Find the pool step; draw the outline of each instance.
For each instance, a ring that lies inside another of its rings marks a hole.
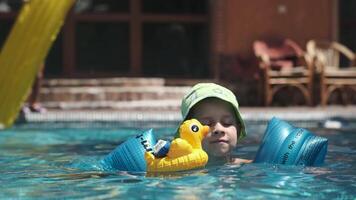
[[[187,93],[191,86],[165,86],[165,79],[155,78],[110,78],[108,79],[55,79],[45,80],[40,92],[40,101],[46,108],[53,109],[105,109],[128,110],[175,110],[179,109],[181,98]]]
[[[132,111],[132,110],[139,111],[178,111],[180,108],[180,103],[181,103],[180,99],[173,99],[171,100],[145,100],[123,101],[88,101],[66,102],[61,101],[53,102],[42,102],[43,106],[47,108],[58,110],[84,110],[82,109],[89,110],[109,110]]]
[[[155,86],[132,87],[132,86],[121,87],[111,86],[94,86],[90,87],[86,86],[78,87],[79,86],[65,87],[42,87],[40,95],[40,100],[43,102],[51,102],[62,101],[66,102],[85,101],[124,101],[147,100],[177,99],[181,99],[184,95],[189,89],[189,87]]]
[[[47,79],[43,80],[42,86],[45,87],[67,87],[88,86],[121,86],[119,87],[128,86],[164,86],[165,84],[165,79],[161,78],[132,78],[122,77],[119,77],[115,78],[97,78],[75,79],[71,78],[65,79],[67,78],[53,79]]]

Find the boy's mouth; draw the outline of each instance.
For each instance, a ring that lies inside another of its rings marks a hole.
[[[222,139],[218,139],[210,142],[211,144],[218,143],[228,143],[228,140]]]

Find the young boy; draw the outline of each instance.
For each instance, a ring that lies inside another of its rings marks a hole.
[[[194,118],[200,121],[201,123],[210,127],[210,133],[203,139],[203,149],[209,154],[209,161],[217,162],[221,161],[239,164],[253,162],[249,160],[237,158],[232,158],[231,154],[239,141],[246,136],[245,126],[238,109],[238,103],[234,94],[229,89],[213,83],[198,83],[182,99],[181,110],[184,121],[185,120]]]

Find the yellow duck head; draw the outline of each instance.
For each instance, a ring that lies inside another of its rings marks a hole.
[[[194,119],[190,119],[183,122],[184,123],[180,126],[179,131],[180,138],[185,140],[190,144],[192,145],[193,149],[200,149],[202,148],[201,143],[203,139],[209,132],[209,126],[202,125],[198,120]]]

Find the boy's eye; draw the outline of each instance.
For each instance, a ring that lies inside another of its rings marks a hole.
[[[229,126],[233,125],[233,119],[231,118],[225,118],[222,120],[222,124],[225,126]]]
[[[199,121],[204,125],[205,125],[209,126],[213,124],[213,121],[208,119],[203,119]]]
[[[233,124],[229,122],[226,122],[222,124],[227,127],[232,125]]]

